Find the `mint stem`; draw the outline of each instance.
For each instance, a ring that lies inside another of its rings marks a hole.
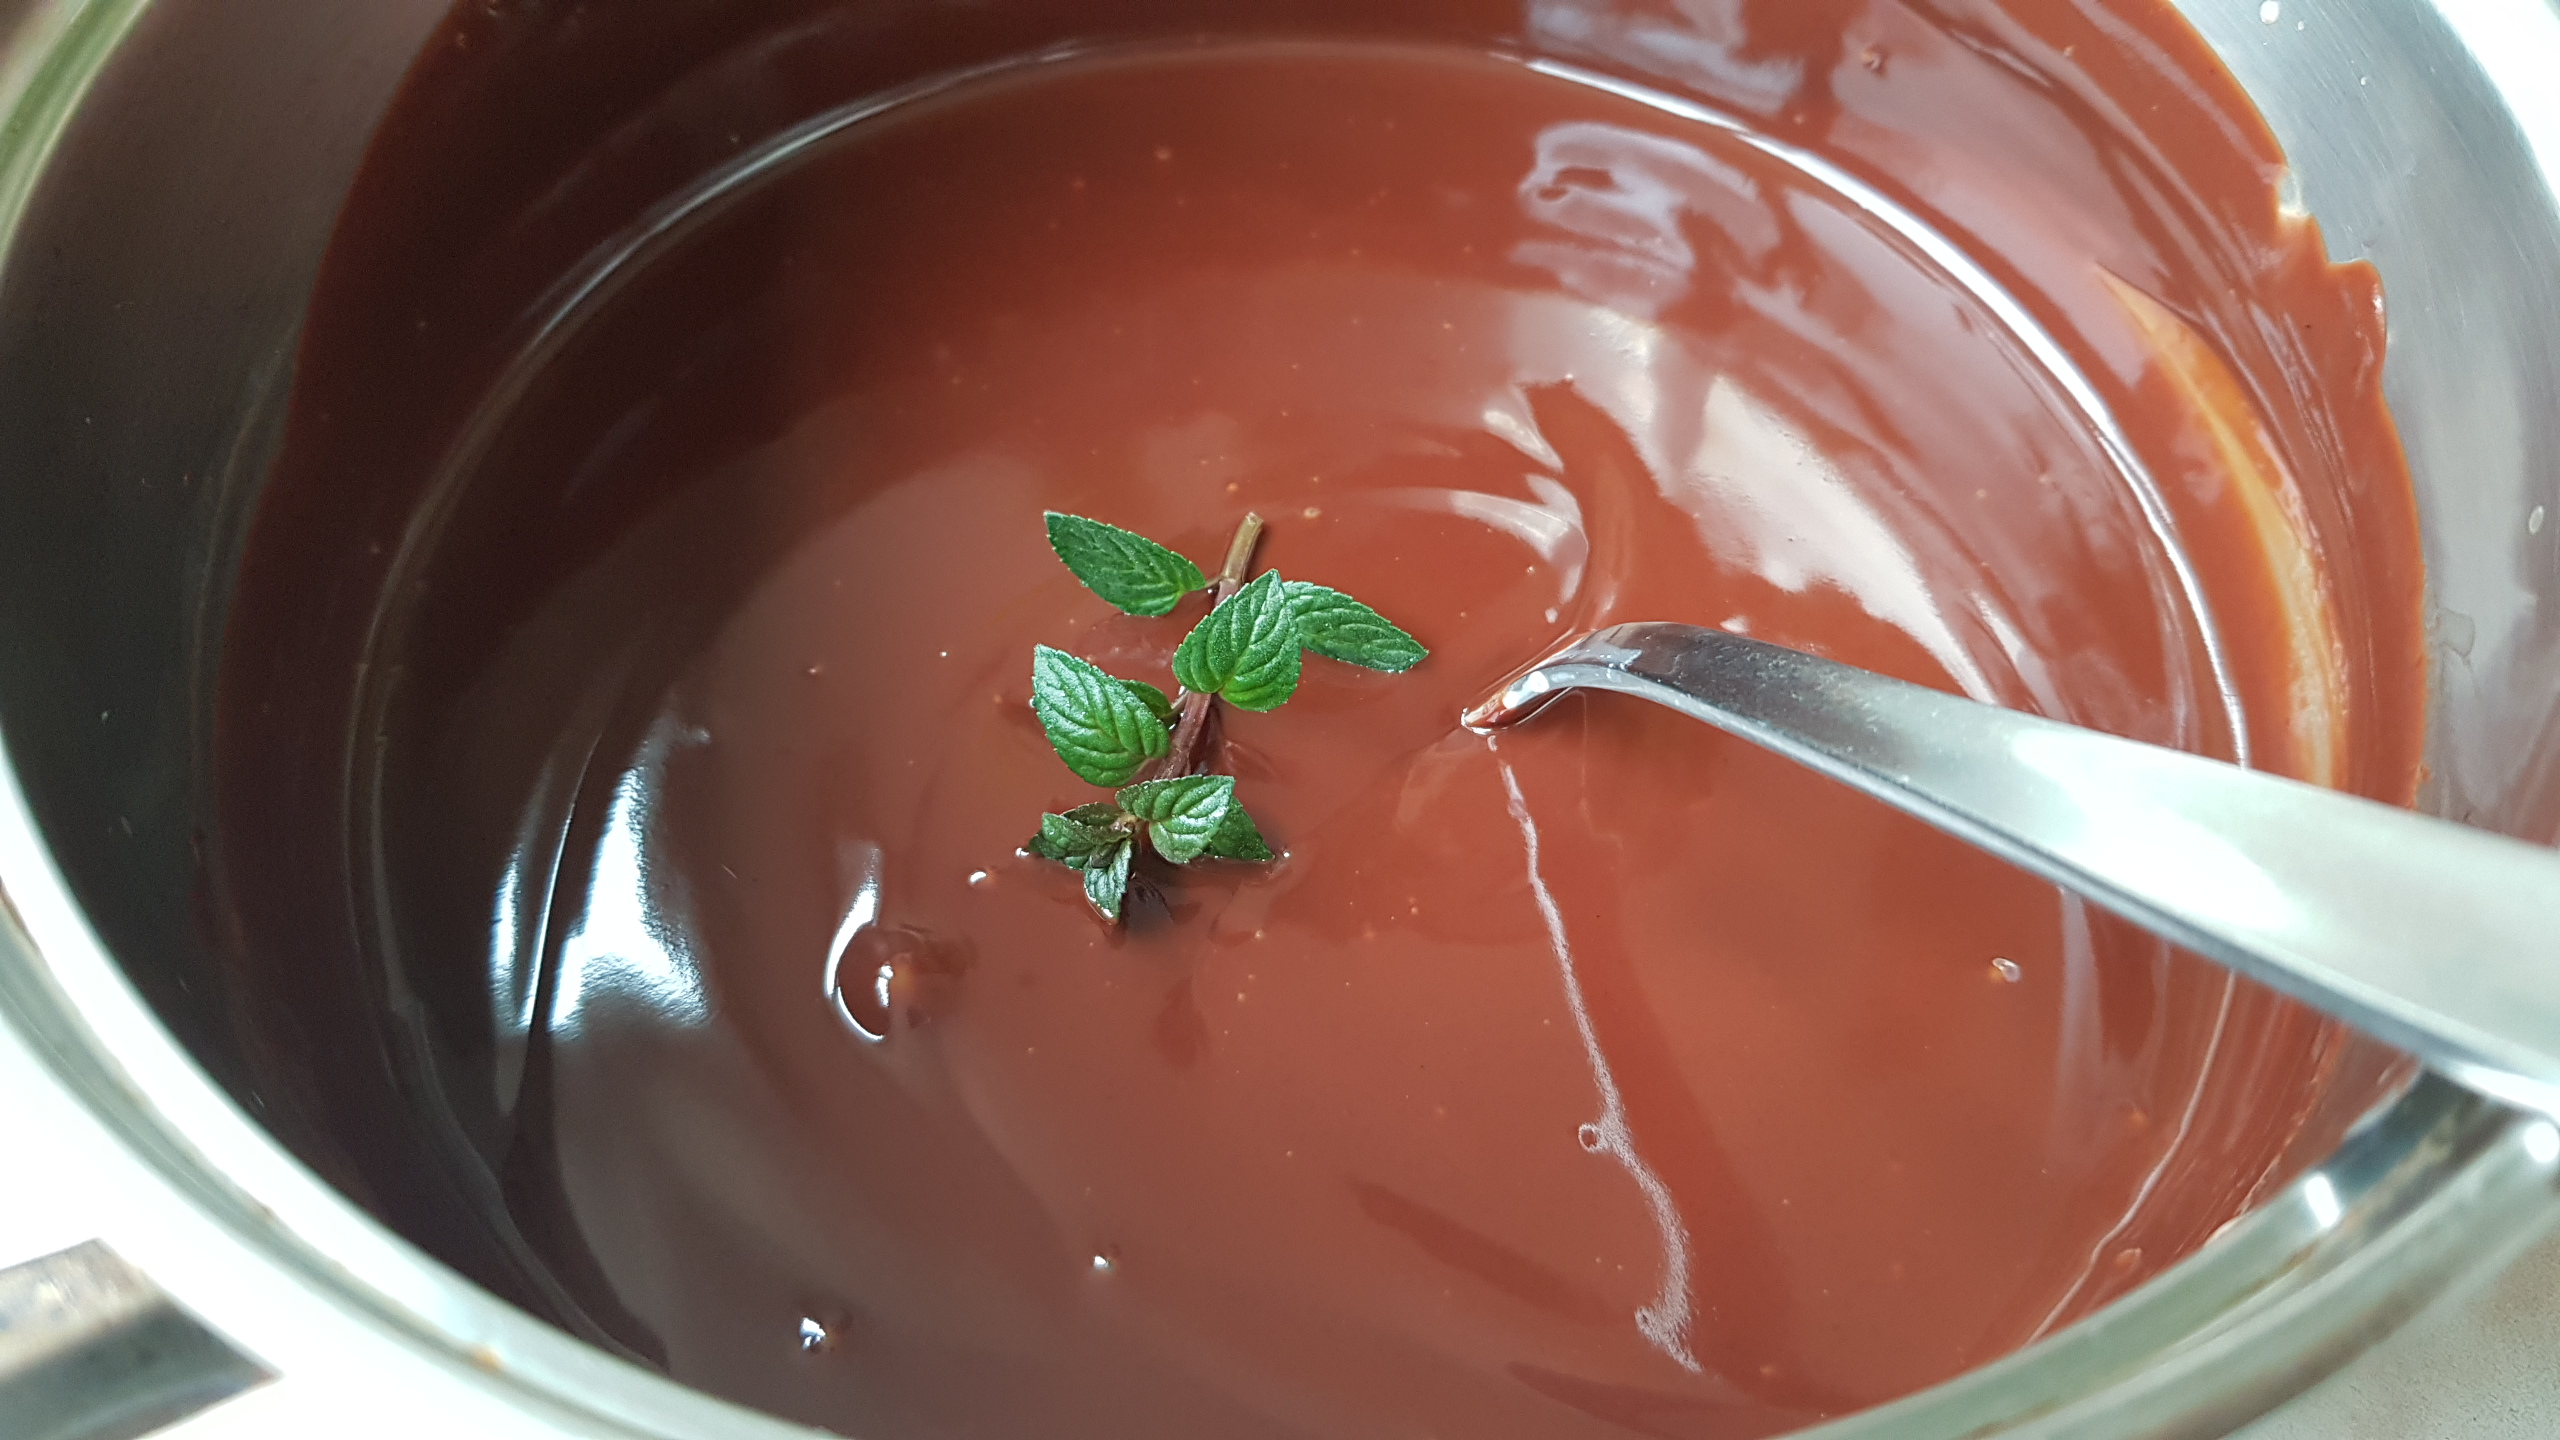
[[[1212,608],[1232,596],[1250,577],[1250,567],[1252,556],[1266,524],[1257,513],[1247,511],[1232,539],[1212,593]]]
[[[1215,695],[1183,692],[1177,700],[1177,713],[1167,754],[1140,773],[1140,780],[1172,778],[1204,773],[1218,738],[1218,709]],[[1233,597],[1250,576],[1251,561],[1266,524],[1257,513],[1247,512],[1233,536],[1222,567],[1210,591],[1211,609]]]

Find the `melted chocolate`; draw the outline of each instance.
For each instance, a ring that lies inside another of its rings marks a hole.
[[[2147,3],[2091,18],[1772,0],[1680,26],[1607,5],[1447,6],[1361,22],[1274,6],[1291,33],[1151,40],[1148,7],[1094,7],[1093,47],[885,93],[806,62],[829,45],[943,76],[1044,38],[1018,13],[965,44],[894,7],[806,16],[712,45],[674,20],[459,11],[383,127],[314,306],[288,447],[247,563],[225,674],[223,857],[253,970],[392,1024],[298,1065],[354,1114],[412,1116],[348,1166],[391,1216],[530,1305],[715,1392],[855,1434],[1756,1436],[1883,1401],[2007,1352],[2184,1255],[2314,1146],[2342,1056],[2331,1028],[1978,853],[1698,725],[1632,702],[1576,698],[1497,744],[1456,728],[1459,710],[1559,637],[1621,619],[1713,623],[1995,701],[2403,800],[2414,787],[2421,693],[2413,516],[2376,386],[2376,293],[2273,206],[2274,151],[2194,40]],[[1288,707],[1229,719],[1223,760],[1284,860],[1185,871],[1118,931],[1094,923],[1071,873],[1017,853],[1039,812],[1097,799],[1051,756],[1025,703],[1035,642],[1156,682],[1190,619],[1117,616],[1047,554],[1043,508],[1111,519],[1211,562],[1246,508],[1272,519],[1261,563],[1360,594],[1435,650],[1401,678],[1315,661]],[[459,1192],[469,1224],[403,1201],[421,1169]],[[515,145],[487,111],[514,102],[540,123]],[[1503,42],[1574,54],[1588,69],[1505,58]]]

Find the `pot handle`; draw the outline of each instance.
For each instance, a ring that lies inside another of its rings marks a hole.
[[[16,1440],[138,1440],[275,1377],[271,1371],[244,1355],[180,1308],[151,1280],[96,1240],[0,1270],[0,1412]]]

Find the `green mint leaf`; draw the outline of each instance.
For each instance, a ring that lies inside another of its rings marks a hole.
[[[1218,830],[1210,839],[1203,854],[1211,858],[1251,862],[1267,862],[1276,858],[1241,803],[1230,806]]]
[[[1306,582],[1287,582],[1286,586],[1294,618],[1305,648],[1324,657],[1384,672],[1400,673],[1410,669],[1427,656],[1428,650],[1372,608],[1339,591]]]
[[[1058,512],[1044,513],[1049,541],[1062,562],[1092,591],[1125,613],[1157,617],[1170,612],[1182,597],[1207,585],[1207,579],[1195,564],[1178,553],[1134,533],[1101,522]]]
[[[1181,866],[1204,854],[1235,809],[1233,776],[1195,775],[1147,782],[1120,790],[1117,799],[1128,812],[1148,822],[1153,846],[1167,861]]]
[[[1166,754],[1171,742],[1168,728],[1146,701],[1122,682],[1085,661],[1047,646],[1035,647],[1033,706],[1054,749],[1071,770],[1094,785],[1116,786],[1129,780],[1148,760]]]
[[[1025,847],[1031,854],[1082,869],[1095,857],[1128,838],[1127,832],[1116,826],[1121,813],[1115,805],[1077,807],[1081,811],[1101,810],[1108,813],[1099,825],[1078,819],[1072,811],[1069,815],[1047,814],[1042,815],[1040,830]]]
[[[1098,828],[1121,826],[1128,817],[1121,807],[1110,801],[1100,801],[1076,807],[1064,813],[1062,818],[1083,826]]]
[[[1133,841],[1124,838],[1083,870],[1083,881],[1086,895],[1093,908],[1108,921],[1120,921],[1135,846]]]
[[[1174,703],[1161,689],[1142,681],[1122,679],[1120,683],[1140,698],[1157,715],[1158,719],[1169,725],[1175,721],[1176,713]]]
[[[1172,665],[1178,682],[1194,692],[1219,695],[1242,710],[1259,712],[1274,709],[1292,696],[1301,675],[1302,647],[1289,598],[1276,572],[1265,572],[1216,608],[1187,635],[1176,651]]]

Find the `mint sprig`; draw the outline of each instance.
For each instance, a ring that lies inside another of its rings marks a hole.
[[[1188,593],[1207,587],[1210,581],[1193,562],[1156,542],[1106,523],[1059,512],[1044,513],[1049,543],[1064,564],[1090,589],[1123,612],[1150,617],[1167,614]]]
[[[1403,673],[1427,657],[1427,649],[1377,611],[1339,591],[1311,583],[1292,581],[1285,584],[1296,629],[1306,650],[1328,658],[1387,673]]]
[[[1168,862],[1183,866],[1201,858],[1265,861],[1272,857],[1250,817],[1235,797],[1233,776],[1197,775],[1144,782],[1121,789],[1113,801],[1082,806],[1064,814],[1043,814],[1040,831],[1024,846],[1029,853],[1082,870],[1107,864],[1114,846],[1145,840]]]
[[[1110,786],[1125,782],[1149,761],[1169,753],[1169,723],[1148,697],[1090,663],[1049,647],[1035,648],[1032,704],[1054,750],[1073,772],[1094,784]]]
[[[1207,859],[1268,863],[1276,856],[1236,796],[1234,777],[1206,772],[1216,741],[1220,699],[1247,711],[1269,711],[1288,701],[1299,686],[1305,652],[1387,673],[1402,673],[1427,658],[1428,650],[1375,610],[1336,589],[1248,572],[1263,525],[1258,516],[1246,515],[1214,583],[1186,558],[1140,535],[1081,517],[1051,511],[1044,516],[1052,548],[1086,587],[1128,614],[1166,615],[1192,590],[1210,589],[1212,607],[1176,647],[1171,668],[1183,691],[1178,699],[1145,682],[1115,677],[1088,662],[1046,646],[1035,647],[1033,705],[1053,748],[1077,776],[1118,789],[1113,799],[1046,815],[1024,851],[1081,872],[1087,901],[1108,921],[1120,921],[1135,865],[1145,851],[1176,867]]]
[[[1083,868],[1083,886],[1089,902],[1106,920],[1118,922],[1121,918],[1135,852],[1134,842],[1123,840],[1112,846],[1105,857]]]
[[[1144,822],[1155,850],[1167,861],[1180,866],[1211,852],[1225,834],[1231,818],[1244,817],[1234,797],[1235,779],[1220,775],[1194,775],[1146,782],[1123,789],[1116,798],[1129,814]],[[1252,829],[1249,818],[1244,819],[1245,828]]]
[[[1169,726],[1177,719],[1176,704],[1160,688],[1142,681],[1120,679],[1119,683],[1140,699],[1159,719]]]
[[[1265,572],[1218,606],[1182,640],[1171,662],[1175,678],[1188,691],[1219,696],[1242,709],[1259,713],[1274,709],[1289,699],[1299,684],[1305,643],[1296,623],[1291,600],[1277,572]]]
[[[1062,814],[1043,814],[1039,832],[1024,846],[1027,852],[1081,871],[1088,900],[1106,919],[1119,919],[1133,862],[1143,841],[1170,864],[1186,865],[1203,858],[1261,862],[1275,858],[1235,795],[1232,776],[1195,775],[1143,782],[1119,790],[1114,801],[1089,804]]]
[[[1085,806],[1067,815],[1043,814],[1040,831],[1027,846],[1032,853],[1080,869],[1089,868],[1114,847],[1129,840],[1129,832],[1118,824],[1122,814],[1116,806]],[[1111,812],[1098,824],[1089,812],[1099,809]]]

